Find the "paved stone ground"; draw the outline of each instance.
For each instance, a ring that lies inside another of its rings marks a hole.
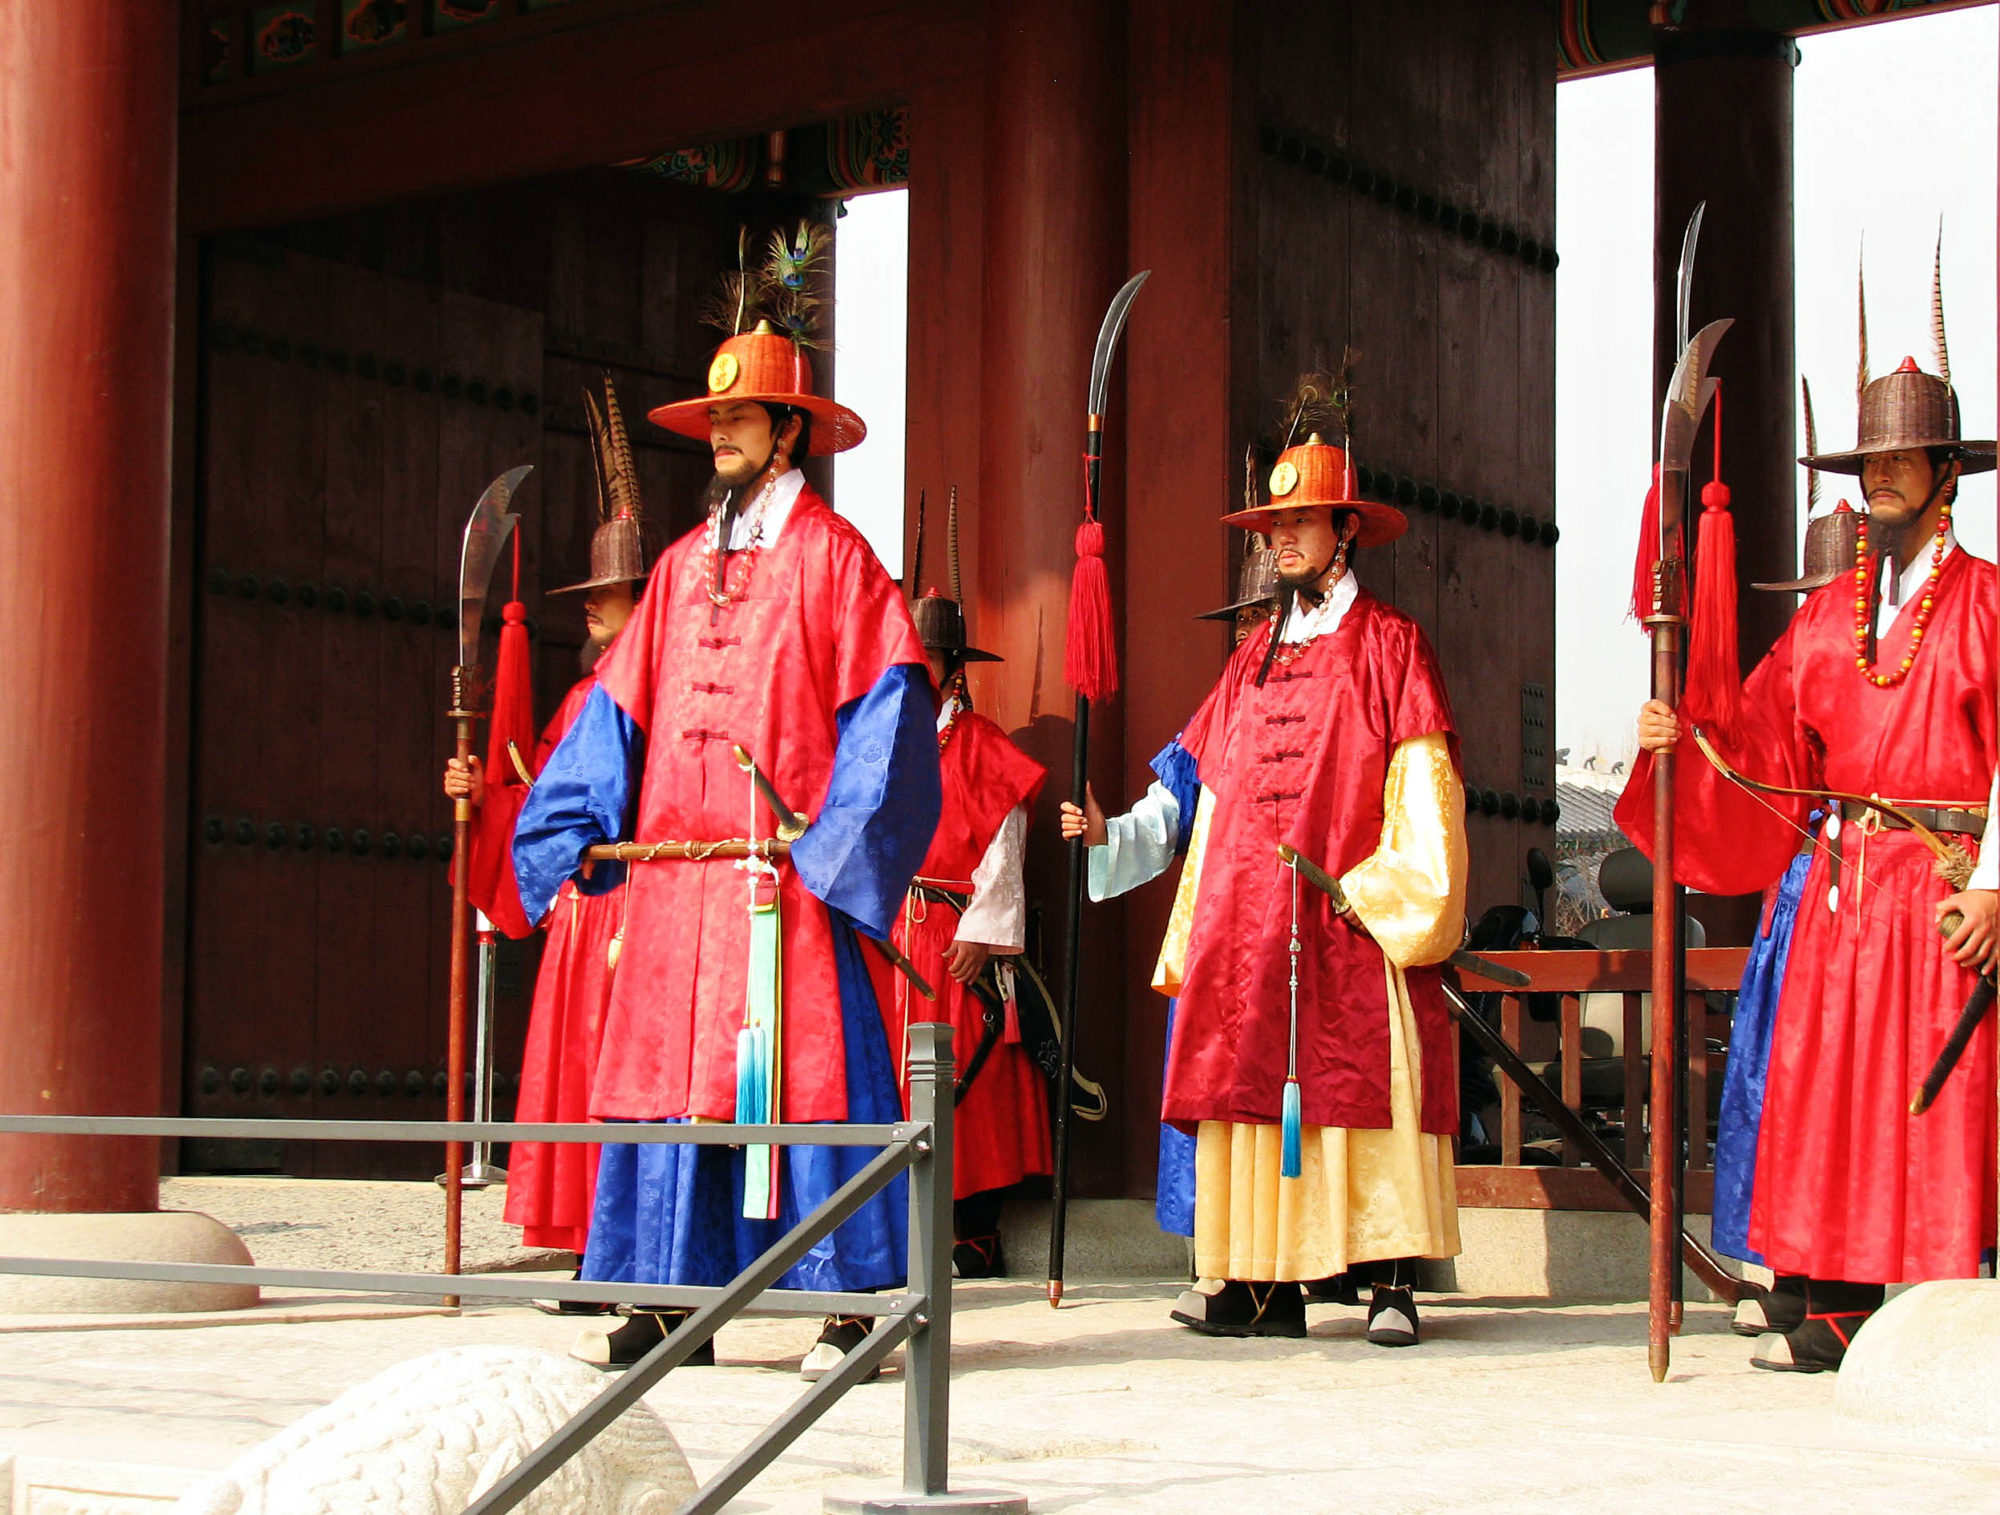
[[[959,1286],[953,1397],[954,1484],[1024,1491],[1037,1511],[1403,1515],[1434,1511],[1745,1511],[2000,1510],[2000,1454],[1906,1440],[1833,1414],[1833,1378],[1756,1374],[1720,1308],[1693,1306],[1669,1382],[1654,1386],[1645,1368],[1644,1307],[1446,1298],[1425,1302],[1426,1344],[1409,1352],[1369,1348],[1359,1311],[1316,1306],[1306,1342],[1217,1342],[1194,1337],[1165,1318],[1177,1282],[1075,1282],[1061,1312],[1049,1311],[1037,1284],[996,1282]],[[575,1325],[522,1308],[472,1308],[461,1314],[277,1296],[225,1326],[49,1329],[53,1322],[0,1318],[0,1451],[198,1470],[218,1467],[302,1414],[391,1365],[453,1344],[514,1343],[564,1350]],[[234,1180],[171,1180],[166,1202],[205,1210],[243,1231],[260,1261],[275,1264],[434,1269],[440,1202],[427,1186]],[[699,1476],[711,1474],[802,1390],[793,1369],[815,1333],[814,1322],[773,1319],[736,1322],[719,1336],[720,1367],[677,1371],[650,1398],[682,1439]],[[833,1484],[895,1485],[900,1471],[903,1390],[894,1378],[855,1390],[736,1502],[736,1510],[808,1515]],[[502,1194],[469,1195],[466,1257],[473,1266],[504,1267],[563,1259],[521,1252],[498,1219]]]
[[[2000,1458],[1896,1441],[1831,1415],[1832,1379],[1753,1374],[1720,1309],[1694,1309],[1669,1382],[1655,1386],[1644,1368],[1644,1311],[1632,1305],[1566,1307],[1448,1299],[1427,1307],[1425,1345],[1394,1353],[1366,1345],[1358,1311],[1317,1310],[1306,1342],[1211,1342],[1166,1321],[1173,1285],[1084,1284],[1054,1313],[1031,1284],[981,1283],[959,1288],[953,1402],[954,1484],[1025,1491],[1036,1511],[1191,1512],[1657,1511],[1964,1511],[2000,1509]],[[217,1467],[313,1407],[395,1363],[445,1346],[498,1341],[564,1349],[574,1329],[554,1318],[513,1308],[233,1327],[0,1334],[0,1451],[201,1469]],[[651,1397],[706,1477],[801,1391],[793,1370],[815,1331],[812,1322],[755,1319],[724,1328],[718,1368],[677,1371]],[[897,1481],[903,1388],[893,1379],[856,1389],[737,1502],[736,1509],[808,1515],[832,1483]]]

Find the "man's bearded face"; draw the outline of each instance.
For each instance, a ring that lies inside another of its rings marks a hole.
[[[751,401],[734,401],[712,405],[709,409],[710,437],[715,474],[731,487],[741,487],[757,477],[771,460],[775,441],[771,415],[762,404]]]
[[[1270,517],[1269,540],[1276,553],[1276,564],[1280,584],[1295,589],[1313,589],[1332,563],[1339,539],[1330,506],[1305,506],[1276,512]]]
[[[1927,453],[1919,448],[1867,455],[1863,462],[1861,478],[1872,520],[1894,531],[1908,526],[1921,516],[1938,482],[1938,470]]]

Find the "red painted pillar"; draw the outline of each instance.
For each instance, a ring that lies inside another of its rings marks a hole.
[[[65,0],[65,4],[0,6],[0,554],[0,986],[0,1112],[156,1114],[159,1086],[165,677],[179,6],[118,0]],[[156,1142],[0,1137],[0,1210],[81,1211],[153,1210],[158,1203]]]
[[[978,670],[974,693],[1052,774],[1028,863],[1029,895],[1040,904],[1045,961],[1052,969],[1061,960],[1067,858],[1053,823],[1054,802],[1066,794],[1071,775],[1072,694],[1063,683],[1064,627],[1082,495],[1082,451],[1093,343],[1106,306],[1125,278],[1126,116],[1123,7],[1110,0],[1006,0],[991,7],[986,58],[984,314],[981,350],[979,497],[975,554],[968,563],[974,635],[1007,661]],[[1085,904],[1078,1065],[1117,1088],[1124,1041],[1121,908]],[[1121,356],[1110,393],[1104,503],[1114,607],[1124,605],[1126,359]],[[1073,1193],[1119,1193],[1123,1158],[1116,1128],[1078,1123],[1072,1130]],[[1090,725],[1093,785],[1111,809],[1122,808],[1122,695],[1098,705]]]

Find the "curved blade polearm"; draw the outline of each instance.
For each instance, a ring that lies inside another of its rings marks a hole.
[[[508,507],[514,494],[534,465],[520,465],[493,479],[475,506],[464,531],[460,575],[460,667],[476,667],[490,577],[518,517]]]
[[[1111,366],[1131,305],[1139,290],[1150,276],[1150,270],[1143,270],[1130,278],[1121,288],[1110,303],[1096,339],[1088,397],[1088,414],[1100,418],[1104,412]]]
[[[1685,229],[1676,285],[1676,327],[1675,348],[1676,352],[1685,352],[1689,338],[1691,289],[1696,250],[1705,210],[1705,201],[1697,204]]]

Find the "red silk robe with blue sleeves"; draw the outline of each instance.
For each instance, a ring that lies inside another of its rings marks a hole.
[[[861,534],[808,487],[801,492],[775,542],[759,549],[745,579],[740,553],[731,558],[730,584],[745,584],[743,596],[717,606],[709,597],[708,528],[698,528],[675,543],[656,566],[645,594],[599,674],[603,688],[644,734],[645,750],[633,836],[637,841],[725,839],[774,832],[779,819],[753,792],[731,749],[739,743],[759,762],[785,801],[832,829],[840,822],[822,814],[840,738],[837,712],[870,692],[890,667],[925,663],[907,608]],[[627,891],[627,924],[592,1100],[592,1115],[615,1119],[733,1118],[736,1100],[736,1040],[745,1012],[750,876],[730,860],[674,861],[632,864]],[[781,1119],[787,1123],[848,1119],[844,1033],[829,914],[788,862],[779,864],[783,967]],[[917,820],[929,835],[935,810]]]
[[[1455,743],[1455,728],[1434,653],[1417,623],[1362,589],[1334,632],[1307,642],[1293,662],[1274,664],[1262,689],[1254,681],[1273,631],[1269,622],[1247,638],[1180,739],[1215,796],[1170,1050],[1162,1118],[1189,1132],[1201,1122],[1278,1123],[1287,1061],[1292,874],[1277,858],[1281,840],[1338,878],[1374,854],[1383,839],[1385,775],[1397,744],[1441,731]],[[1324,893],[1301,880],[1297,899],[1301,942],[1298,1063],[1305,1125],[1385,1129],[1391,1127],[1389,1008],[1382,950],[1352,916],[1336,916]],[[1421,1130],[1434,1135],[1456,1132],[1457,1102],[1450,1023],[1437,967],[1405,971],[1422,1053]]]
[[[1909,830],[1862,831],[1846,825],[1837,909],[1829,909],[1831,857],[1823,834],[1804,884],[1774,1024],[1747,1239],[1779,1273],[1880,1283],[1972,1276],[1995,1234],[1995,1041],[1989,1017],[1935,1105],[1919,1118],[1906,1110],[1976,981],[1945,955],[1933,909],[1950,891],[1922,840]],[[1746,776],[1789,787],[1835,789],[1923,806],[1962,808],[1986,804],[2000,748],[1994,713],[1995,567],[1958,549],[1945,560],[1932,617],[1906,680],[1878,689],[1855,667],[1853,580],[1845,576],[1813,593],[1745,684],[1742,720],[1717,749]],[[1688,742],[1675,765],[1676,874],[1689,887],[1726,895],[1754,892],[1777,880],[1798,850],[1811,800],[1753,795],[1722,778]],[[1621,830],[1644,851],[1653,847],[1652,758],[1642,751],[1615,812]],[[1879,638],[1877,668],[1894,670],[1909,650],[1916,596]]]

